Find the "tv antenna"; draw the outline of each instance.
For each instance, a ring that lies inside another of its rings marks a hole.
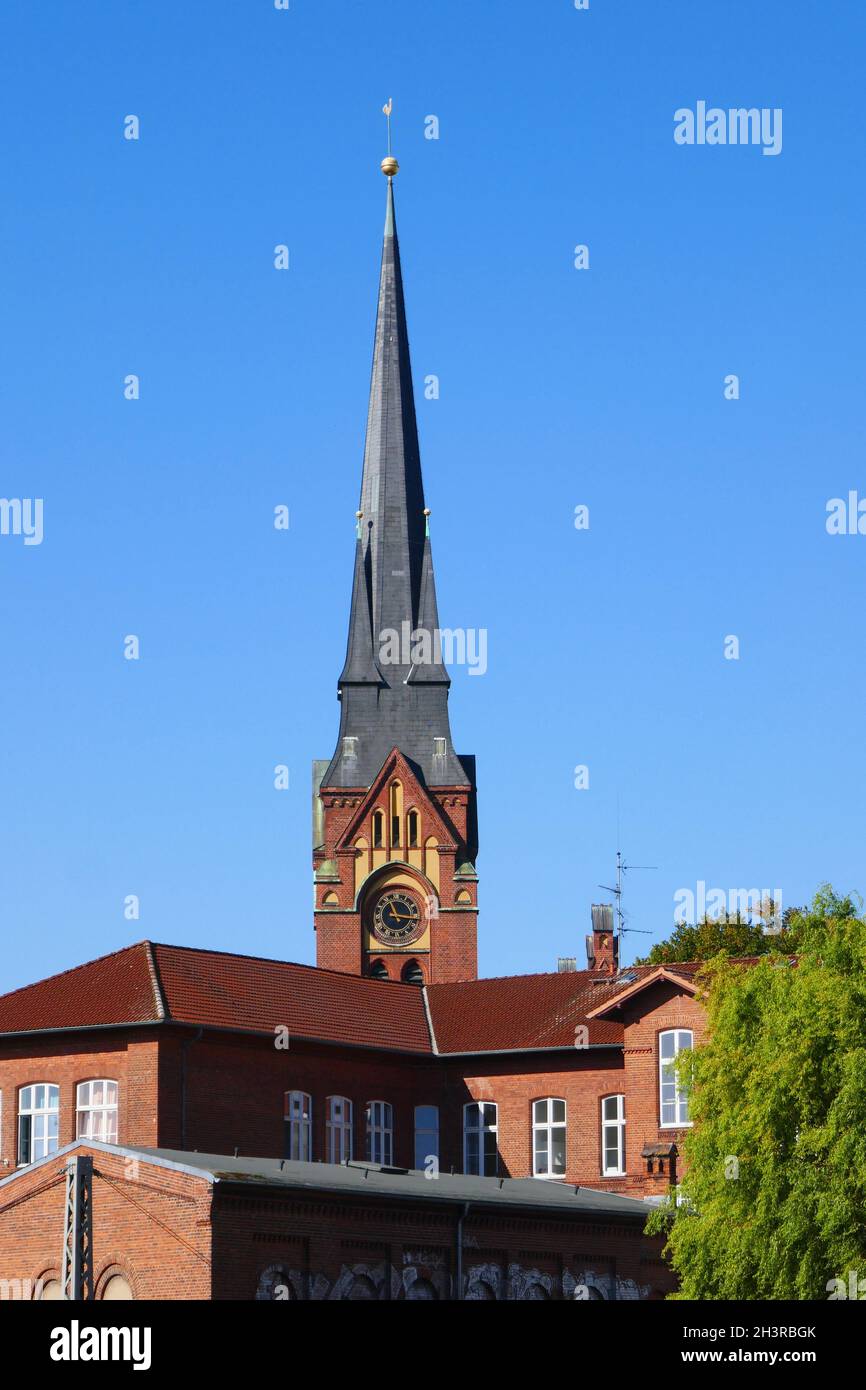
[[[625,917],[622,906],[623,882],[625,873],[633,869],[646,870],[657,869],[658,866],[629,865],[624,862],[622,852],[618,849],[616,855],[616,886],[598,885],[605,891],[612,893],[615,898],[615,912],[617,927],[617,935],[621,937],[629,932],[641,934],[653,934],[650,930],[633,928],[625,926]]]

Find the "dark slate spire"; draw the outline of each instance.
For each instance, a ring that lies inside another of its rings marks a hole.
[[[347,654],[338,689],[342,708],[339,746],[325,776],[323,785],[370,786],[393,746],[413,762],[430,785],[465,785],[470,779],[452,747],[447,708],[449,677],[441,657],[435,586],[422,479],[399,248],[394,210],[393,179],[397,162],[391,159],[382,163],[388,178],[387,200]]]
[[[402,623],[408,619],[413,626],[419,600],[424,541],[424,500],[399,249],[394,215],[393,186],[389,177],[385,226],[361,494],[362,532],[370,575],[373,633],[383,642],[391,631],[400,632]],[[404,666],[401,679],[409,673]]]
[[[414,663],[409,676],[410,682],[451,683],[444,666],[438,634],[440,633],[432,556],[428,527],[425,522],[425,539],[422,557],[421,586],[416,628],[430,643],[430,660]]]
[[[355,551],[355,563],[346,660],[338,683],[340,688],[347,684],[380,684],[381,676],[375,661],[370,614],[369,591],[359,522]]]

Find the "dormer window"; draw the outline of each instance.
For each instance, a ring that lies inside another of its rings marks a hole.
[[[446,738],[437,736],[433,740],[433,749],[434,757],[444,757],[446,753]]]

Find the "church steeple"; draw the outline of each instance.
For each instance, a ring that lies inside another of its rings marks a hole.
[[[393,187],[397,164],[390,151],[381,168],[389,180],[360,502],[356,517],[355,559],[346,658],[337,684],[341,710],[337,748],[330,762],[313,764],[313,853],[317,963],[324,967],[414,983],[476,978],[477,972],[477,829],[474,758],[454,752],[448,714],[449,679],[442,653],[429,524],[422,479]]]
[[[428,783],[465,785],[470,779],[452,747],[447,707],[449,678],[442,656],[428,518],[423,487],[393,186],[398,162],[390,156],[381,164],[388,179],[385,223],[358,524],[355,569],[346,658],[338,684],[342,712],[339,745],[325,777],[326,786],[369,786],[390,750],[396,746],[413,762]]]

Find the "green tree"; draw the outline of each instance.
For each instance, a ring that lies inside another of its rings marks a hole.
[[[678,924],[668,939],[653,946],[647,956],[635,961],[637,965],[653,965],[689,961],[709,961],[721,953],[728,957],[759,956],[780,951],[792,952],[797,949],[799,926],[803,909],[785,909],[779,921],[773,902],[768,899],[751,914],[755,920],[745,921],[740,914],[724,914],[717,917],[707,916],[697,924]]]
[[[680,1280],[679,1299],[826,1299],[833,1279],[866,1278],[866,924],[851,901],[824,887],[800,919],[797,961],[775,952],[751,967],[736,965],[720,955],[702,971],[709,1022],[708,1043],[685,1056],[682,1066],[694,1126],[684,1144],[685,1171],[679,1205],[660,1208],[650,1217],[649,1229],[668,1233],[667,1251]]]

